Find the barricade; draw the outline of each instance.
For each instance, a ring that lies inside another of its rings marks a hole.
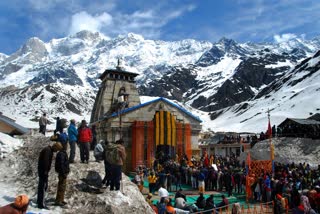
[[[271,202],[256,204],[247,204],[245,205],[243,204],[239,207],[241,207],[241,214],[272,214],[274,209],[274,203],[273,201]],[[191,214],[200,214],[206,212],[210,212],[213,214],[219,213],[220,214],[232,214],[232,210],[233,206],[235,203],[225,206],[221,207],[203,211],[194,212]],[[286,213],[288,213],[288,209],[286,209]]]

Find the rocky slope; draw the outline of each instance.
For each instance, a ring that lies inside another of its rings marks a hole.
[[[242,131],[251,131],[255,132],[266,131],[267,127],[267,111],[270,110],[271,114],[271,124],[279,125],[286,117],[295,118],[307,118],[316,113],[320,113],[320,100],[317,99],[320,89],[319,85],[320,77],[320,50],[317,53],[301,62],[294,68],[288,71],[283,75],[270,83],[257,92],[253,98],[230,107],[211,112],[210,116],[214,121],[212,128],[214,130],[223,130],[224,127],[228,127],[228,130],[239,130],[240,126]]]
[[[139,191],[136,185],[131,182],[128,177],[123,174],[122,187],[122,191],[109,191],[109,188],[105,189],[101,188],[101,181],[104,175],[104,166],[102,162],[98,163],[91,160],[88,165],[79,163],[79,150],[77,150],[76,163],[71,165],[70,172],[67,182],[67,189],[65,199],[69,204],[62,208],[53,206],[56,194],[58,179],[57,175],[54,170],[54,160],[49,177],[49,185],[47,199],[50,211],[36,209],[37,181],[37,161],[39,153],[43,147],[50,144],[49,139],[39,135],[37,136],[24,136],[24,146],[12,153],[0,162],[0,170],[7,173],[1,173],[0,178],[0,188],[7,191],[1,191],[1,197],[9,201],[3,203],[10,203],[13,198],[16,194],[26,194],[30,197],[32,202],[27,211],[46,213],[124,213],[153,213],[151,208],[145,201],[144,197]]]
[[[274,144],[275,152],[275,161],[283,163],[290,163],[289,164],[293,162],[298,163],[309,163],[313,167],[317,167],[319,163],[320,153],[320,140],[316,140],[301,138],[272,138],[272,143]],[[270,143],[268,139],[263,141],[259,142],[252,148],[250,152],[252,160],[270,160]],[[246,157],[246,153],[242,153],[240,159],[245,161]]]

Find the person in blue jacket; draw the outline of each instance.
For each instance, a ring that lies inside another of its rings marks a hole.
[[[59,135],[58,140],[63,146],[63,148],[66,152],[67,148],[67,144],[69,140],[68,137],[67,132],[66,134],[66,130],[67,129],[63,128],[61,133]]]
[[[76,143],[78,140],[78,131],[76,127],[75,121],[73,118],[71,121],[70,119],[70,124],[68,128],[68,132],[70,148],[70,152],[69,163],[74,163],[75,154],[76,150]]]

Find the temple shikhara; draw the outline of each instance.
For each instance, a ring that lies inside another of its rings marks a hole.
[[[136,86],[135,77],[139,74],[125,71],[120,65],[118,60],[118,66],[114,69],[108,69],[100,76],[101,84],[95,102],[91,117],[90,123],[96,126],[98,140],[106,140],[110,142],[114,142],[120,139],[124,140],[128,158],[125,166],[125,171],[130,171],[141,165],[151,166],[153,160],[160,155],[174,157],[178,156],[181,157],[185,155],[190,159],[192,155],[199,152],[198,147],[198,137],[201,130],[201,120],[182,107],[162,97],[149,101],[145,103],[141,103],[138,91]]]

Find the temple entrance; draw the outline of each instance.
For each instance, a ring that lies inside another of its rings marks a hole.
[[[166,161],[170,159],[175,157],[176,151],[175,152],[175,147],[167,145],[158,145],[156,150],[156,154],[155,158],[158,159],[160,164],[161,164]]]
[[[153,120],[149,121],[135,121],[132,126],[132,149],[131,153],[132,159],[131,158],[132,169],[134,169],[140,165],[144,165],[150,168],[156,158],[161,163],[171,158],[175,159],[176,155],[182,158],[185,154],[190,159],[192,154],[191,145],[191,128],[190,124],[183,123],[176,121],[176,117],[168,111],[156,111]]]

